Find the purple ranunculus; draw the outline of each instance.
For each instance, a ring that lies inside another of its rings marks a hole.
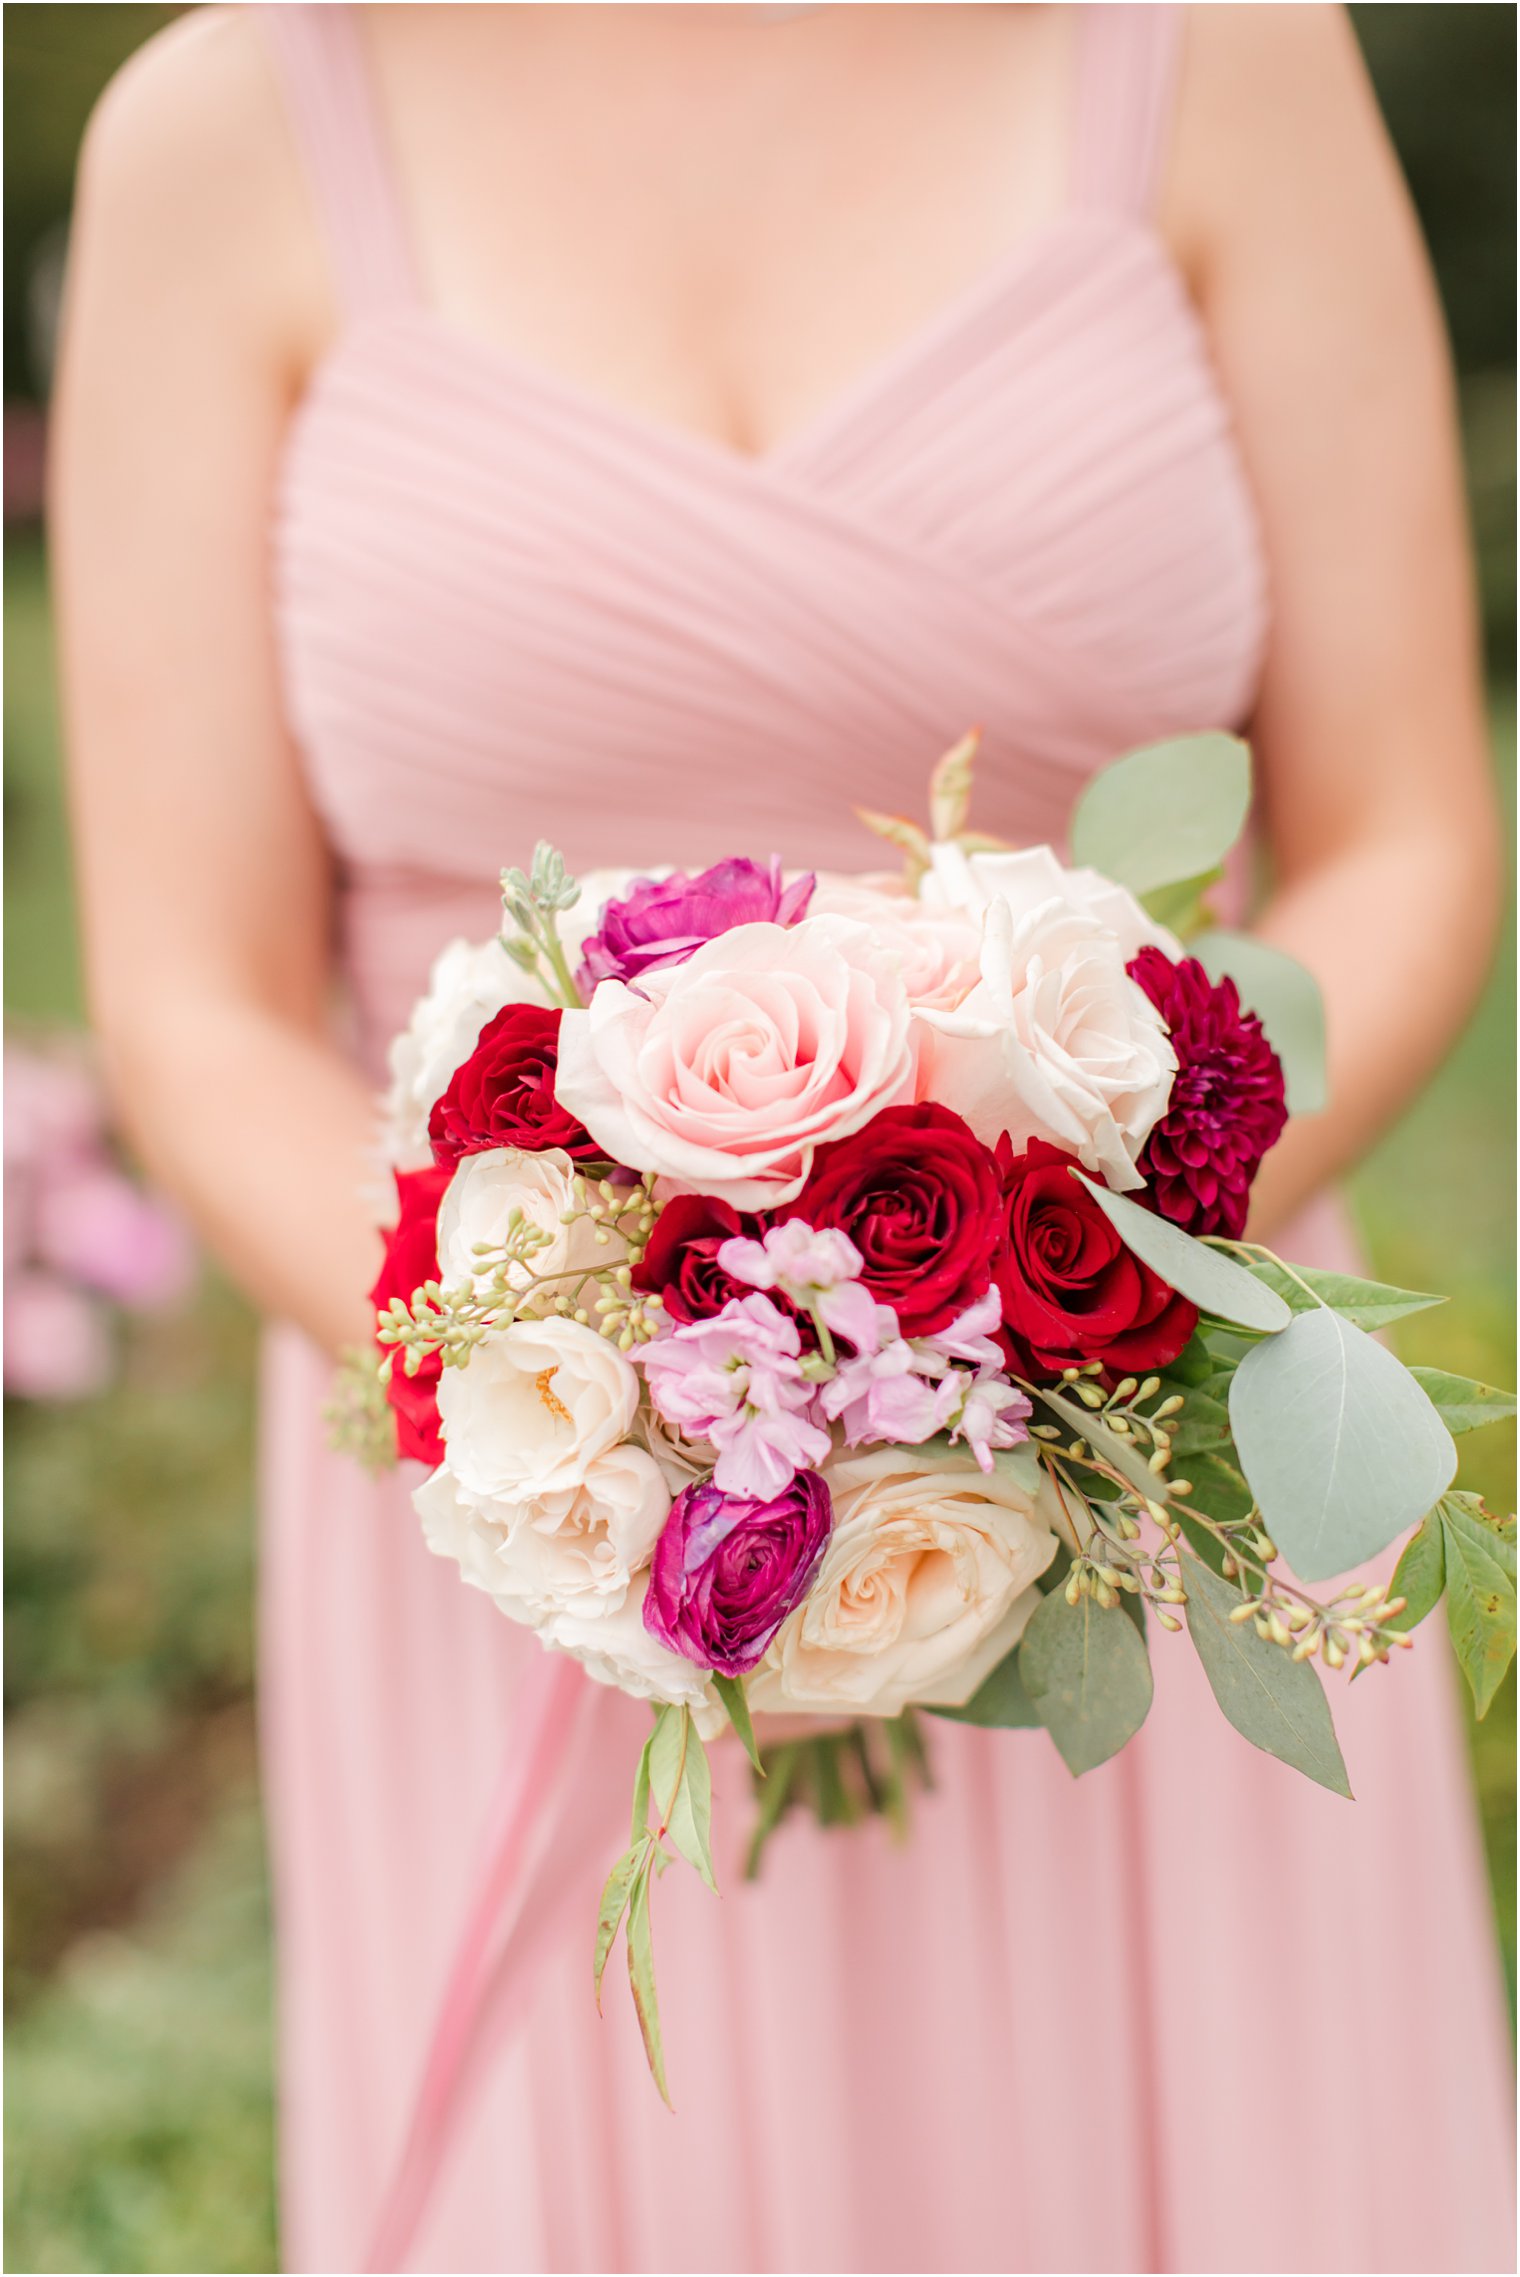
[[[833,1524],[829,1488],[816,1472],[802,1471],[783,1492],[770,1499],[725,1494],[708,1481],[689,1486],[676,1497],[655,1549],[644,1607],[645,1627],[664,1645],[699,1666],[739,1677],[756,1666],[784,1621],[806,1593]]]
[[[609,901],[601,911],[598,930],[586,939],[576,983],[586,997],[601,980],[614,979],[633,984],[644,972],[688,959],[702,943],[743,924],[766,922],[789,927],[804,914],[814,889],[815,877],[810,873],[785,886],[778,857],[765,868],[746,858],[729,858],[694,876],[677,872],[662,880],[636,879],[625,899]]]

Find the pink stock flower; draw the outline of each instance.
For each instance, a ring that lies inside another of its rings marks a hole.
[[[816,1231],[803,1220],[789,1220],[770,1227],[759,1241],[739,1236],[724,1243],[717,1253],[720,1266],[734,1278],[760,1290],[778,1289],[790,1302],[861,1352],[875,1351],[881,1339],[883,1318],[891,1323],[889,1333],[896,1334],[896,1320],[859,1281],[862,1256],[846,1235],[832,1227]]]
[[[801,1373],[798,1325],[762,1294],[730,1301],[717,1315],[685,1324],[645,1345],[638,1353],[657,1412],[687,1436],[710,1441],[718,1452],[713,1479],[723,1493],[769,1497],[780,1493],[800,1469],[817,1465],[831,1449],[828,1435],[809,1416],[814,1390]]]
[[[963,1406],[951,1425],[951,1443],[964,1439],[983,1474],[990,1474],[993,1470],[992,1450],[1014,1446],[1027,1438],[1027,1418],[1032,1412],[1032,1404],[1027,1397],[1004,1379],[994,1375],[979,1375],[967,1385]]]
[[[875,1351],[842,1360],[835,1375],[820,1390],[822,1412],[841,1424],[847,1446],[869,1443],[919,1444],[944,1428],[960,1399],[960,1385],[951,1373],[936,1378],[922,1373],[913,1347],[899,1337],[883,1341]]]

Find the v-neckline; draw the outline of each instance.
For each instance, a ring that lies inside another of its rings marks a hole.
[[[317,392],[330,369],[346,361],[350,350],[372,331],[411,331],[509,386],[560,408],[566,417],[637,447],[720,474],[730,481],[751,487],[782,476],[928,369],[1074,237],[1090,239],[1095,251],[1126,241],[1162,263],[1188,298],[1176,261],[1153,225],[1113,209],[1068,206],[1030,229],[1002,256],[827,394],[814,409],[770,444],[753,452],[705,430],[624,404],[531,355],[476,330],[424,300],[408,300],[366,312],[343,330],[311,369],[304,396]]]

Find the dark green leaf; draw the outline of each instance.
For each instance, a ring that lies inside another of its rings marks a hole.
[[[644,1842],[635,1844],[619,1858],[609,1875],[602,1894],[596,1935],[594,1981],[597,2006],[601,2008],[601,1987],[606,1964],[628,1905],[633,1882],[648,1848],[648,1837]]]
[[[1388,1349],[1326,1305],[1293,1316],[1290,1328],[1252,1350],[1237,1369],[1230,1388],[1230,1417],[1239,1457],[1268,1531],[1299,1578],[1310,1582],[1345,1573],[1382,1550],[1430,1509],[1455,1475],[1457,1456],[1450,1434],[1420,1387]]]
[[[1188,1628],[1216,1700],[1228,1720],[1248,1741],[1349,1800],[1351,1791],[1321,1681],[1307,1661],[1295,1662],[1286,1650],[1259,1636],[1250,1620],[1233,1624],[1228,1615],[1244,1601],[1238,1587],[1189,1559],[1184,1565]]]
[[[1147,1649],[1135,1626],[1113,1609],[1102,1609],[1086,1594],[1073,1606],[1061,1592],[1044,1597],[1029,1621],[1020,1650],[1020,1673],[1026,1693],[1074,1776],[1107,1761],[1138,1731],[1148,1711],[1154,1689]]]
[[[1041,1719],[1025,1690],[1019,1667],[1019,1647],[1015,1646],[995,1668],[968,1702],[960,1708],[931,1707],[926,1712],[951,1720],[988,1728],[1038,1727]]]
[[[1516,1412],[1516,1395],[1479,1382],[1432,1368],[1412,1367],[1409,1372],[1425,1391],[1450,1431],[1459,1434],[1513,1417]]]
[[[630,1981],[649,2068],[664,2102],[671,2105],[665,2072],[655,1979],[650,1918],[650,1879],[647,1859],[643,1869],[636,1874],[630,1895],[626,1938]]]
[[[1476,1495],[1461,1492],[1444,1495],[1438,1507],[1444,1539],[1447,1612],[1455,1652],[1471,1689],[1479,1719],[1485,1714],[1516,1652],[1516,1530],[1514,1518],[1501,1523],[1489,1515]]]
[[[1395,1570],[1388,1594],[1393,1597],[1403,1596],[1408,1601],[1404,1610],[1385,1625],[1400,1632],[1413,1630],[1437,1604],[1445,1586],[1445,1562],[1444,1537],[1438,1510],[1427,1515],[1406,1545]]]
[[[756,1739],[742,1679],[714,1671],[712,1679],[714,1688],[728,1716],[731,1726],[740,1740],[756,1772],[764,1777],[764,1769]]]

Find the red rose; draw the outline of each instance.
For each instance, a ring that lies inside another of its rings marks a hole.
[[[753,1288],[730,1277],[717,1262],[717,1251],[726,1240],[742,1235],[757,1239],[764,1228],[762,1219],[739,1212],[721,1200],[691,1194],[674,1197],[659,1214],[643,1257],[631,1272],[634,1288],[661,1295],[666,1316],[681,1324],[716,1315],[729,1300],[753,1295]]]
[[[561,1149],[580,1162],[604,1159],[603,1151],[575,1118],[561,1106],[554,1091],[561,1011],[522,1003],[509,1004],[486,1024],[469,1059],[459,1068],[431,1112],[429,1131],[436,1162],[452,1167],[465,1154],[503,1146],[531,1151]]]
[[[820,1149],[803,1192],[776,1215],[843,1230],[862,1255],[862,1282],[880,1302],[893,1308],[904,1337],[927,1336],[946,1326],[987,1290],[1002,1237],[1002,1197],[995,1159],[959,1115],[938,1104],[888,1107],[857,1133]]]
[[[450,1167],[437,1167],[412,1173],[395,1172],[399,1209],[398,1224],[388,1236],[385,1258],[369,1299],[379,1314],[398,1296],[410,1302],[417,1288],[438,1275],[436,1226],[440,1203],[453,1175]],[[439,1426],[436,1392],[442,1362],[437,1352],[428,1357],[415,1376],[407,1376],[398,1352],[386,1386],[387,1398],[395,1414],[398,1454],[435,1467],[443,1458],[444,1448]],[[380,1345],[382,1353],[394,1348]]]
[[[1182,1351],[1196,1326],[1197,1310],[1127,1249],[1095,1198],[1072,1175],[1075,1158],[1037,1138],[1017,1157],[1006,1133],[996,1148],[1005,1201],[1007,1246],[994,1271],[1004,1313],[1003,1341],[1013,1373],[1037,1380],[1055,1378],[1066,1368],[1100,1360],[1111,1374],[1140,1373],[1166,1365]]]

